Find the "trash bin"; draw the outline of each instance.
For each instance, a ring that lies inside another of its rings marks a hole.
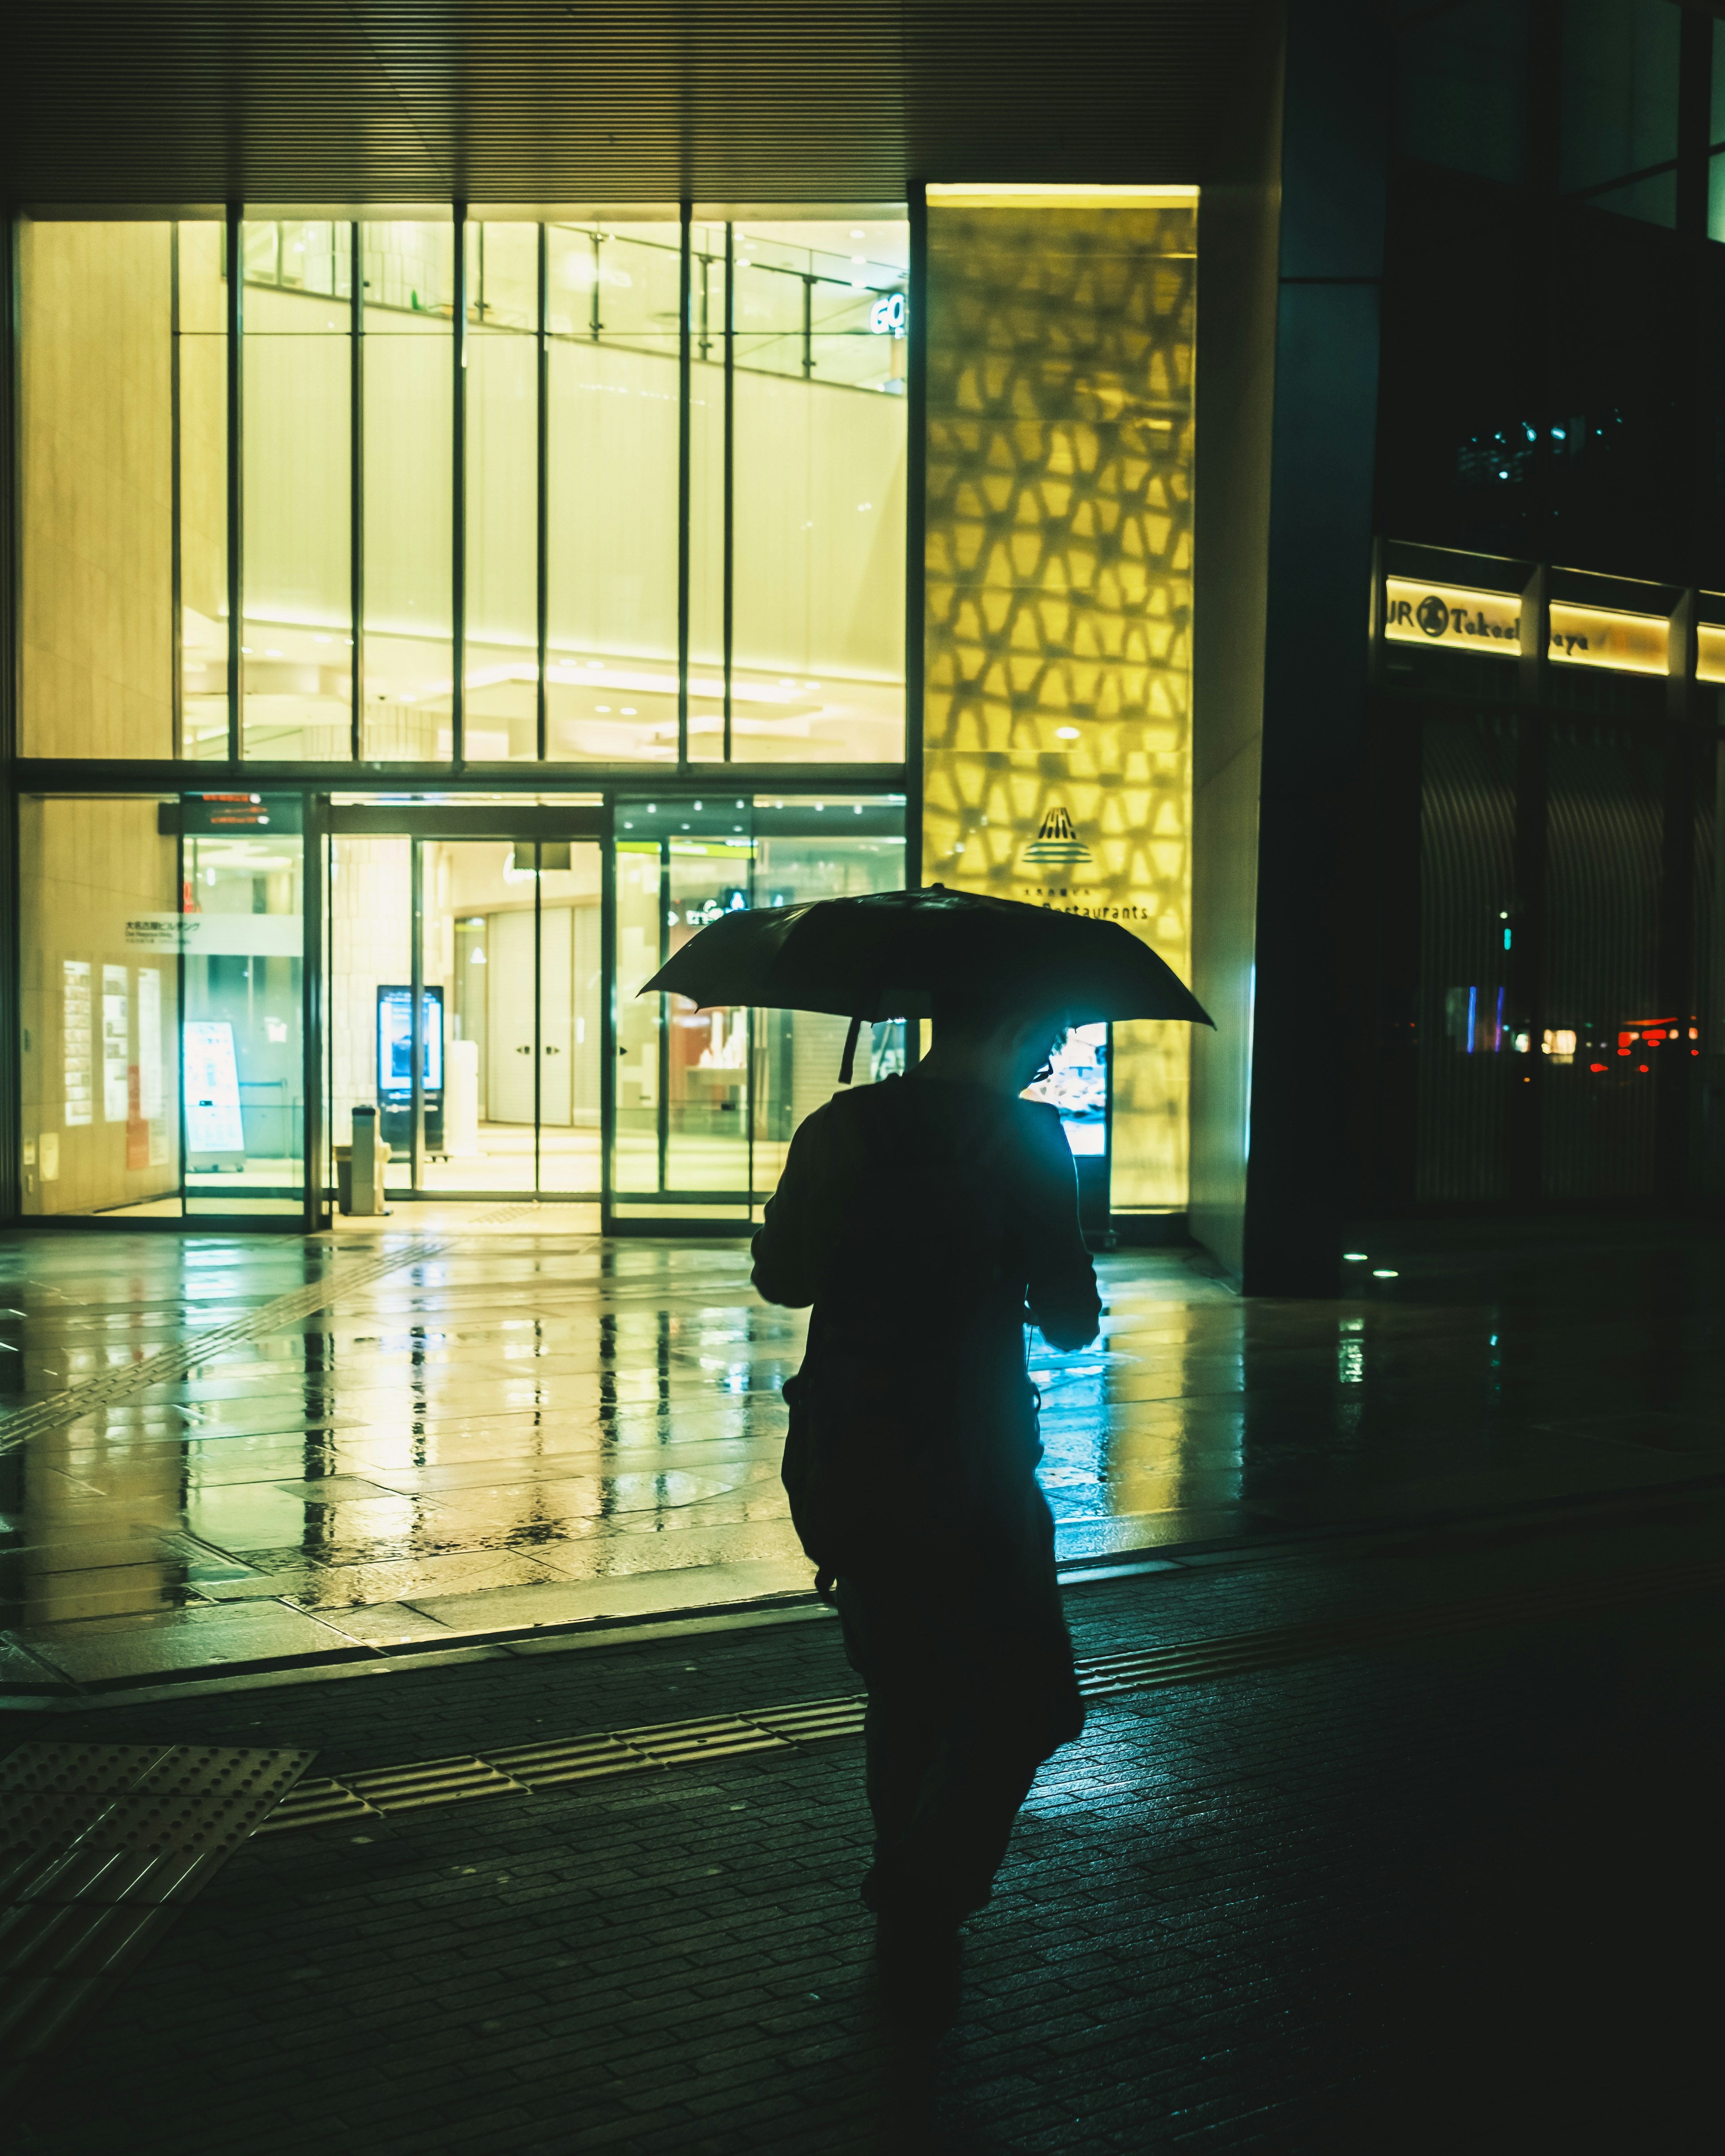
[[[385,1215],[389,1209],[385,1201],[384,1169],[393,1153],[391,1146],[377,1137],[377,1111],[373,1106],[361,1106],[352,1111],[352,1144],[334,1147],[338,1209],[342,1214],[363,1217]]]

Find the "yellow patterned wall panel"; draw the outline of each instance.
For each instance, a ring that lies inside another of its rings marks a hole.
[[[923,880],[1119,920],[1189,977],[1191,873],[1190,643],[1196,205],[959,207],[929,205]],[[1186,1204],[1189,1029],[1150,1024],[1116,1027],[1113,1191],[1117,1210]]]

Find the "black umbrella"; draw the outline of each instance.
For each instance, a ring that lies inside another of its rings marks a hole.
[[[824,1012],[852,1019],[839,1082],[849,1083],[856,1037],[865,1021],[927,1014],[934,998],[958,988],[969,998],[1008,1009],[1060,1013],[1070,1024],[1155,1018],[1213,1024],[1186,986],[1147,946],[1117,923],[1012,901],[934,886],[726,914],[696,934],[641,990],[680,993],[700,1006],[756,1005]]]

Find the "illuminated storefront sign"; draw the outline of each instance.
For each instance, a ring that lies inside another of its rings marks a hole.
[[[1697,679],[1705,682],[1725,682],[1725,626],[1702,623],[1697,628]]]
[[[1389,642],[1431,644],[1499,656],[1517,655],[1521,649],[1519,595],[1443,586],[1392,577],[1385,581],[1384,635]],[[1553,601],[1550,608],[1550,658],[1555,662],[1665,675],[1669,665],[1669,625],[1665,618]],[[1719,672],[1714,678],[1725,680],[1725,629],[1712,631]]]
[[[1669,671],[1669,625],[1666,619],[1555,603],[1550,607],[1552,660],[1663,675]]]
[[[1393,577],[1386,579],[1384,632],[1389,640],[1469,648],[1505,655],[1519,652],[1521,601],[1518,595],[1476,591],[1413,582]]]
[[[907,330],[908,316],[907,300],[904,293],[894,293],[884,296],[875,302],[870,311],[869,323],[870,334],[903,336]]]

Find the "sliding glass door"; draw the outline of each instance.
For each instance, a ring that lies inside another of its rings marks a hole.
[[[594,840],[444,837],[423,828],[406,834],[336,832],[330,842],[329,1081],[331,1142],[347,1144],[356,1106],[376,1106],[380,1139],[390,1147],[384,1187],[403,1198],[521,1197],[595,1201],[599,1195],[600,847]]]

